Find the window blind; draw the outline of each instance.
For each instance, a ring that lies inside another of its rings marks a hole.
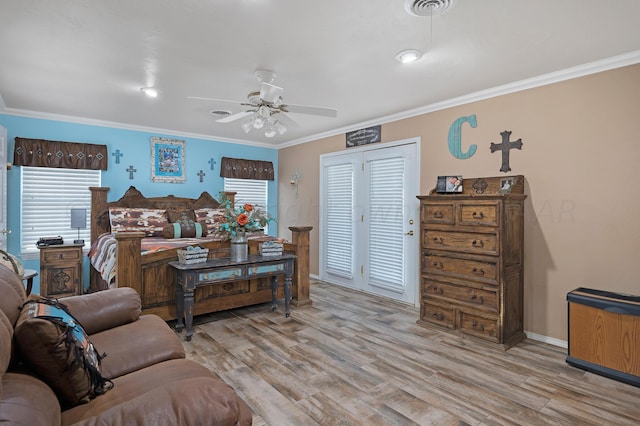
[[[405,239],[403,235],[403,227],[405,203],[403,194],[405,162],[402,157],[371,160],[368,164],[369,174],[369,206],[370,210],[368,215],[369,279],[371,285],[382,284],[387,288],[403,291],[405,279],[404,273]]]
[[[268,204],[268,189],[267,185],[268,181],[264,180],[241,179],[233,178],[224,178],[224,192],[236,192],[235,199],[235,205],[238,206],[247,203],[258,207],[266,213]],[[268,233],[268,224],[265,228],[265,234]]]
[[[71,208],[83,208],[87,210],[87,224],[85,229],[80,229],[80,239],[90,240],[90,219],[91,194],[88,188],[92,186],[101,186],[101,170],[73,169],[21,166],[21,252],[23,256],[33,254],[25,258],[34,258],[39,251],[35,245],[39,237],[62,236],[65,242],[71,242],[78,238],[78,229],[71,229]]]
[[[326,218],[326,271],[349,279],[353,277],[353,266],[354,262],[353,255],[354,227],[353,219],[354,211],[354,167],[353,162],[326,166],[326,191],[327,195]]]

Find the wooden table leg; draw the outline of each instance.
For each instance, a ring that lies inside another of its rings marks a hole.
[[[277,296],[278,280],[278,276],[274,276],[270,279],[272,279],[272,310],[274,313],[277,309]]]
[[[183,320],[184,316],[184,291],[179,279],[179,274],[176,274],[176,312],[177,320],[175,328],[178,333],[181,333],[184,326]]]

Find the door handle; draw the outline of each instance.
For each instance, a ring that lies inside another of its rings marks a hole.
[[[412,230],[408,232],[404,235],[414,236],[412,235],[414,235],[414,231]]]
[[[4,230],[0,231],[2,234],[7,235],[5,234],[10,234],[11,232],[11,230],[6,229],[2,229]]]

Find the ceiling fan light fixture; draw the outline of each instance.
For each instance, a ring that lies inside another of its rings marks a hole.
[[[246,121],[248,122],[243,123],[241,127],[244,132],[248,134],[251,130],[253,128],[253,124],[252,120]]]
[[[263,127],[265,123],[265,120],[259,115],[257,115],[254,119],[252,124],[255,129],[259,129]]]
[[[421,58],[423,54],[420,50],[414,49],[407,49],[397,53],[395,56],[395,59],[404,64],[411,63],[416,61]]]
[[[143,87],[139,89],[141,90],[140,91],[147,95],[148,97],[155,98],[158,96],[158,90],[153,87]]]
[[[277,132],[276,131],[273,127],[268,127],[265,131],[264,133],[265,137],[270,138],[274,137],[275,136]]]
[[[288,127],[283,123],[279,121],[277,121],[274,123],[274,127],[277,132],[281,135],[282,135],[287,131]]]

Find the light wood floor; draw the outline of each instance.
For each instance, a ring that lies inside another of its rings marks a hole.
[[[312,306],[292,309],[292,317],[285,319],[282,305],[279,312],[272,313],[268,304],[197,317],[192,342],[183,342],[189,357],[204,364],[238,392],[254,411],[254,425],[483,425],[506,424],[531,425],[539,424],[620,425],[640,424],[640,389],[568,366],[565,362],[566,349],[527,340],[505,352],[457,335],[416,325],[418,311],[412,307],[324,283],[312,282],[311,292]]]

